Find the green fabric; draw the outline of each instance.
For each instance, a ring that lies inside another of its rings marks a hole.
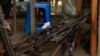
[[[67,20],[71,19],[76,16],[76,1],[74,0],[62,0],[62,14],[63,18],[65,18]]]
[[[25,6],[26,7],[28,3],[29,2],[16,2],[16,6]]]

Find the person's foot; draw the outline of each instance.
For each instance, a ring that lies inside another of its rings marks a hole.
[[[12,30],[11,29],[9,24],[11,24],[6,21],[6,20],[3,20],[3,27],[8,30]]]
[[[3,20],[3,25],[4,29],[7,29],[9,35],[11,36],[12,35],[12,31],[10,25],[10,23],[5,20]]]

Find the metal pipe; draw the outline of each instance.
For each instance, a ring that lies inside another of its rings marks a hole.
[[[60,44],[51,56],[55,56],[62,46],[62,44]]]
[[[30,45],[32,46],[29,46],[20,51],[16,52],[16,55],[18,56],[23,53],[34,47],[34,45]]]
[[[8,54],[8,56],[16,56],[14,52],[13,47],[7,34],[7,31],[4,29],[0,28],[0,33],[1,31],[3,41],[6,49],[6,51]]]
[[[50,40],[51,38],[53,38],[54,35],[58,34],[59,32],[59,31],[55,33],[55,32],[51,34],[50,36],[46,36],[46,39],[44,39],[38,42],[33,43],[29,44],[26,48],[18,53],[17,53],[18,56],[20,54],[24,52],[25,52],[31,48],[35,46],[39,46],[45,43],[46,41]],[[65,28],[63,28],[63,30],[66,30],[66,31],[64,31],[64,32],[63,31],[59,33],[62,33],[63,32],[63,34],[59,34],[58,38],[59,36],[66,37],[66,36],[69,37],[71,34],[75,32],[78,28],[81,25],[79,23],[83,21],[80,21],[77,23],[75,28],[72,28],[72,29],[71,28],[69,30]],[[67,39],[67,38],[64,38],[62,39],[62,42],[64,39]],[[42,36],[43,38],[44,36]],[[76,21],[75,21],[76,22]],[[85,21],[84,22],[85,22]],[[67,28],[68,28],[68,27]],[[68,30],[68,31],[67,31]],[[66,34],[65,34],[66,33]]]
[[[16,0],[13,0],[13,19],[15,20],[13,20],[14,32],[15,34],[17,32],[17,28],[16,19],[16,11],[17,13],[16,8]]]
[[[2,26],[3,26],[3,19],[0,18],[0,31],[1,35],[4,45],[4,47],[7,49],[5,49],[8,54],[8,56],[16,56],[14,52],[12,44],[8,35],[7,30],[8,29],[4,29]]]
[[[20,46],[25,43],[27,43],[25,42],[29,39],[27,38],[26,38],[22,41],[21,41],[18,43],[14,45],[13,46],[14,49]]]

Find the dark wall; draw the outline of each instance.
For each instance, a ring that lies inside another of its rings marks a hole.
[[[0,5],[3,5],[7,3],[9,1],[7,0],[0,0]]]
[[[11,0],[0,0],[0,4],[3,11],[4,17],[6,19],[8,19],[11,9],[12,5],[11,4]]]

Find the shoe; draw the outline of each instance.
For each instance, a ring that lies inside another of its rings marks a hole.
[[[42,29],[46,29],[50,28],[51,24],[50,26],[50,22],[46,22],[45,24],[44,22],[44,26],[43,24]]]

